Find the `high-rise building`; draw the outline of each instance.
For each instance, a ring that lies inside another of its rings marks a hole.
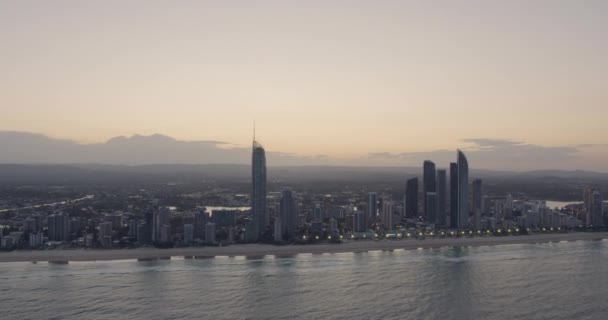
[[[468,178],[469,174],[468,161],[466,157],[462,151],[458,150],[457,153],[458,179],[458,229],[464,229],[468,227],[469,212],[468,199]]]
[[[450,227],[453,229],[458,229],[458,171],[458,167],[457,163],[450,163]]]
[[[435,165],[432,161],[426,160],[423,164],[423,177],[424,203],[424,208],[423,212],[425,221],[429,221],[428,215],[429,213],[429,209],[427,206],[428,203],[427,198],[427,193],[436,193],[436,169]],[[436,222],[434,220],[435,216],[433,211],[433,218],[432,223]]]
[[[205,224],[207,223],[209,219],[208,214],[205,209],[202,209],[194,213],[194,238],[197,239],[201,239],[201,241],[204,237]]]
[[[393,202],[390,200],[385,200],[383,201],[382,212],[382,218],[381,220],[382,224],[386,230],[392,230],[393,225],[392,221],[393,213]]]
[[[416,218],[418,215],[418,177],[412,178],[407,180],[406,187],[406,195],[405,199],[406,213],[406,218]]]
[[[478,210],[481,214],[482,213],[483,207],[483,197],[482,180],[480,179],[475,179],[472,183],[472,210],[475,214]]]
[[[507,220],[512,220],[513,216],[514,203],[513,196],[509,193],[506,198],[505,202],[503,218]]]
[[[112,246],[112,222],[104,222],[99,224],[99,230],[98,239],[102,247],[107,248]]]
[[[141,236],[146,238],[139,238],[139,232],[138,235],[138,242],[143,243],[151,243],[153,242],[153,238],[154,230],[153,232],[154,222],[154,212],[152,208],[148,208],[145,212],[144,214],[145,222],[145,233],[141,234],[143,235]]]
[[[602,226],[604,225],[603,216],[603,201],[602,196],[600,192],[596,190],[597,191],[594,191],[592,195],[591,208],[591,224],[594,226]]]
[[[49,240],[54,241],[66,241],[68,237],[68,231],[69,227],[68,222],[68,216],[63,214],[53,214],[48,217],[48,232]]]
[[[354,211],[353,216],[353,231],[356,232],[364,232],[367,230],[366,217],[366,213],[362,211]]]
[[[253,220],[257,234],[256,241],[264,232],[268,225],[267,205],[266,198],[267,194],[266,187],[266,162],[265,151],[262,145],[256,141],[254,136],[252,155],[252,193],[251,198],[252,204],[251,208],[252,212]]]
[[[160,240],[162,237],[161,232],[163,227],[169,225],[170,217],[171,213],[168,207],[162,207],[154,213],[153,228],[153,235],[152,240],[155,242],[165,242]]]
[[[205,225],[205,241],[208,243],[214,243],[216,240],[215,233],[216,229],[215,231],[216,224],[210,222]]]
[[[36,226],[36,221],[32,218],[27,218],[23,220],[23,231],[26,232],[35,232],[37,231]]]
[[[236,225],[237,211],[233,210],[213,210],[211,217],[207,218],[207,222],[211,222],[215,223],[217,228],[223,228]]]
[[[583,191],[583,199],[584,207],[586,212],[590,212],[592,207],[592,199],[595,189],[591,187],[586,187]]]
[[[286,239],[294,239],[298,224],[298,217],[296,203],[292,190],[287,189],[282,191],[281,196],[279,207],[279,211],[281,226],[282,237]]]
[[[29,244],[30,248],[35,248],[40,247],[43,243],[43,234],[40,232],[31,232],[29,235]]]
[[[437,170],[437,203],[436,218],[435,223],[440,226],[446,226],[446,217],[447,195],[447,174],[445,169]]]
[[[337,236],[339,233],[337,221],[335,218],[330,218],[329,221],[329,231],[330,235],[335,236]]]
[[[148,236],[148,228],[146,223],[142,223],[144,224],[139,224],[137,227],[137,243],[141,245],[150,243],[150,240]]]
[[[323,221],[322,217],[322,213],[320,204],[316,203],[314,208],[313,211],[313,222],[317,222],[318,223]]]
[[[172,240],[171,226],[167,224],[163,224],[160,228],[160,237],[158,240],[158,242],[163,243],[171,242]]]
[[[282,223],[280,218],[275,218],[274,225],[274,241],[277,242],[282,241],[283,238],[282,233],[283,235],[282,228]]]
[[[436,223],[437,215],[437,196],[436,192],[427,192],[425,196],[425,200],[428,202],[425,205],[427,211],[426,214],[426,219],[427,223],[431,224],[435,224]]]
[[[365,223],[367,227],[368,226],[375,222],[376,216],[377,216],[378,206],[378,202],[377,193],[373,192],[369,192],[368,194],[367,211],[367,215]]]
[[[183,236],[184,242],[185,244],[189,244],[193,242],[194,238],[194,225],[192,224],[184,224],[183,229]]]

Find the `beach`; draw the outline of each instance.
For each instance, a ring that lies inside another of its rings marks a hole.
[[[413,239],[391,240],[371,240],[349,241],[338,244],[323,243],[321,244],[291,245],[280,246],[264,244],[238,244],[220,247],[197,247],[162,249],[152,248],[118,249],[75,249],[53,250],[21,250],[0,253],[0,262],[42,262],[47,261],[64,263],[71,261],[143,260],[168,259],[172,257],[187,258],[211,258],[217,256],[235,256],[262,257],[267,255],[282,256],[287,256],[299,254],[312,254],[358,252],[404,249],[405,250],[447,247],[486,246],[515,244],[528,244],[550,242],[573,241],[586,241],[608,239],[608,232],[575,232],[571,233],[524,235],[495,237],[491,236],[485,236],[466,238],[438,238],[421,240]]]

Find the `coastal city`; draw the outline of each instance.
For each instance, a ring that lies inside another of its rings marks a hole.
[[[138,187],[117,187],[114,192],[107,190],[89,192],[92,188],[79,189],[68,186],[50,186],[40,193],[27,186],[14,189],[0,200],[0,237],[2,250],[52,250],[85,248],[98,249],[149,247],[164,248],[225,246],[244,243],[259,243],[279,245],[334,244],[357,241],[385,241],[518,236],[586,231],[605,231],[608,216],[601,192],[592,186],[581,187],[579,201],[552,206],[552,201],[530,199],[521,194],[488,194],[482,179],[470,176],[468,161],[464,151],[458,150],[448,168],[437,168],[432,160],[423,161],[421,178],[414,176],[403,180],[404,192],[394,192],[390,189],[372,190],[363,185],[337,187],[335,191],[300,189],[273,183],[276,189],[268,189],[265,147],[253,140],[249,190],[240,185],[234,188],[203,182],[199,190],[183,189],[178,183],[150,184],[147,189]]]

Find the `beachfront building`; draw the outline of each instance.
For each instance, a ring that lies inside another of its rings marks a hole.
[[[260,236],[264,233],[268,225],[267,201],[266,203],[267,192],[266,187],[267,187],[266,162],[265,151],[262,145],[256,141],[254,137],[252,152],[252,183],[251,206],[255,232],[255,240],[259,240]]]

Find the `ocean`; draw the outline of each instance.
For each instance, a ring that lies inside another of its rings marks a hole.
[[[201,260],[185,260],[179,259],[144,262],[128,261],[74,262],[64,265],[21,263],[0,263],[0,318],[5,319],[608,319],[608,240],[414,250],[376,251],[364,253],[307,254],[285,257],[219,257]]]

